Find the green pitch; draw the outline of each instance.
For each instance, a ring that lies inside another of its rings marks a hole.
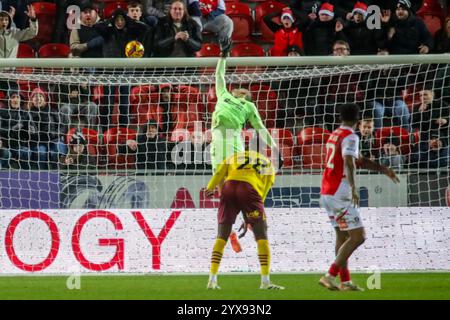
[[[363,292],[331,292],[318,285],[320,274],[275,274],[271,276],[273,282],[287,287],[285,291],[259,291],[259,275],[219,275],[219,284],[223,289],[219,291],[206,291],[207,276],[187,276],[163,275],[137,276],[81,276],[81,290],[69,290],[66,285],[67,277],[40,277],[36,276],[16,277],[0,277],[0,299],[165,299],[169,300],[174,299],[278,299],[450,299],[450,273],[381,273],[381,290],[368,290],[366,285],[369,274],[353,274],[353,281],[367,290]]]

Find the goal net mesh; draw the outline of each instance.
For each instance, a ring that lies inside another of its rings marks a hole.
[[[2,189],[1,204],[3,209],[34,208],[98,208],[217,208],[218,199],[206,199],[204,189],[212,173],[210,156],[211,120],[216,101],[214,67],[156,68],[37,68],[19,67],[0,69],[1,119],[1,173]],[[226,81],[228,88],[249,88],[262,120],[278,144],[284,159],[283,168],[279,171],[276,184],[266,200],[267,207],[319,207],[320,174],[324,166],[326,141],[330,133],[339,126],[339,106],[344,103],[358,103],[361,108],[361,123],[357,130],[361,137],[361,150],[363,155],[390,166],[401,176],[404,191],[398,192],[385,177],[360,171],[362,206],[446,206],[450,197],[448,189],[449,142],[450,68],[447,64],[392,64],[388,65],[350,65],[251,67],[227,67]],[[248,143],[258,136],[248,124],[243,130],[242,138]]]

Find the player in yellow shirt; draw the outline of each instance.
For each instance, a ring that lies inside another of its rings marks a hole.
[[[221,181],[225,181],[222,187],[218,215],[218,235],[213,248],[210,273],[207,289],[220,289],[217,283],[217,274],[226,243],[238,214],[242,211],[244,219],[244,231],[240,237],[244,236],[247,230],[247,226],[251,225],[257,244],[257,251],[261,267],[261,284],[260,289],[268,289],[281,290],[285,288],[271,283],[269,274],[270,264],[270,249],[267,236],[267,226],[264,205],[264,201],[275,180],[275,170],[269,159],[254,151],[237,153],[222,162],[207,186],[206,195],[212,197],[215,189]]]

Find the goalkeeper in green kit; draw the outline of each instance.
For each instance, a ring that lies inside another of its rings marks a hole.
[[[278,149],[276,145],[263,123],[256,106],[252,101],[252,97],[250,91],[244,88],[234,89],[230,93],[227,89],[225,80],[226,58],[231,47],[231,39],[226,39],[220,43],[222,53],[216,68],[216,88],[217,102],[212,117],[212,127],[211,158],[213,171],[215,172],[224,159],[228,158],[234,154],[245,151],[244,143],[241,137],[242,131],[247,121],[256,129],[262,139],[269,147]]]

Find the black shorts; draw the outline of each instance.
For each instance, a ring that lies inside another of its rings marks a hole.
[[[260,220],[265,220],[265,216],[264,205],[261,197],[252,186],[251,184],[241,181],[230,180],[225,182],[222,188],[218,213],[218,224],[234,224],[237,216],[241,211],[246,215],[248,222],[252,224]]]

